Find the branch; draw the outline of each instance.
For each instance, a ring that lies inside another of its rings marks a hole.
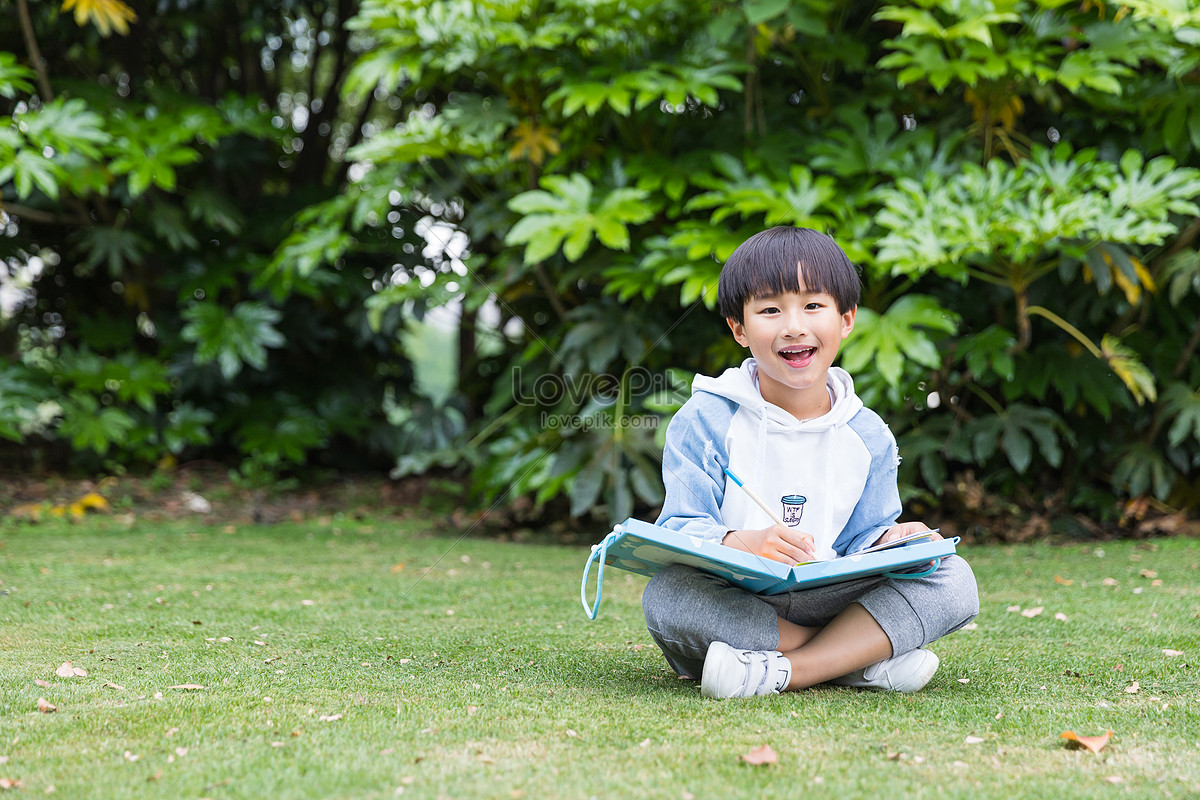
[[[1174,377],[1181,378],[1186,368],[1200,344],[1200,324],[1197,324],[1174,369]]]
[[[90,226],[94,224],[87,214],[82,212],[77,216],[66,216],[44,211],[19,204],[6,202],[0,205],[0,209],[10,214],[35,222],[58,225],[77,226]]]
[[[30,58],[37,72],[39,89],[45,103],[53,100],[54,96],[40,51],[36,39],[26,0],[17,0],[18,13],[21,23],[25,41]]]

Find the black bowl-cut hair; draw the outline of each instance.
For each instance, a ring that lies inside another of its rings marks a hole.
[[[722,268],[718,286],[718,308],[723,317],[744,323],[744,304],[754,298],[799,291],[801,277],[807,291],[824,292],[833,297],[841,315],[858,305],[861,293],[861,281],[858,270],[830,236],[815,230],[788,226],[778,226],[752,236],[737,248]]]

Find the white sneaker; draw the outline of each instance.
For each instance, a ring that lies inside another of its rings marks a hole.
[[[903,692],[916,692],[925,686],[936,672],[939,666],[939,659],[933,652],[919,648],[909,652],[875,663],[855,672],[829,681],[834,684],[869,689],[879,689]]]
[[[749,697],[779,693],[786,687],[791,675],[791,664],[779,651],[755,651],[735,649],[722,642],[713,642],[708,649],[704,664],[701,685],[701,694],[705,697],[721,699],[739,697]]]

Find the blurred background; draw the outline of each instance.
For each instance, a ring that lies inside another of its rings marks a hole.
[[[865,401],[888,420],[902,447],[902,490],[910,510],[960,533],[1015,541],[1046,536],[1147,535],[1192,530],[1200,489],[1200,207],[1200,12],[1193,3],[1031,0],[878,2],[815,0],[327,0],[14,1],[0,23],[0,475],[170,477],[202,467],[238,488],[315,487],[366,476],[420,488],[435,480],[456,507],[525,523],[572,518],[589,531],[632,514],[652,517],[661,498],[661,436],[696,372],[716,374],[744,357],[714,310],[719,266],[745,237],[774,224],[809,226],[832,234],[862,269],[865,291],[856,329],[841,355]]]

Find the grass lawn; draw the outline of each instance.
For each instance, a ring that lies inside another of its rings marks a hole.
[[[927,689],[913,696],[828,687],[751,701],[705,701],[695,685],[671,675],[643,626],[639,597],[646,579],[609,570],[600,619],[588,622],[578,600],[584,548],[453,539],[418,522],[338,519],[238,528],[96,516],[81,523],[0,524],[0,779],[22,782],[14,796],[219,798],[726,797],[1148,798],[1200,796],[1200,544],[1193,540],[962,548],[980,579],[982,610],[976,625],[934,645],[943,665]],[[1100,754],[1067,748],[1059,735],[1114,733]],[[739,757],[766,743],[779,755],[774,765],[750,766]],[[87,676],[61,677],[55,671],[68,660]],[[39,713],[39,697],[58,709]]]

